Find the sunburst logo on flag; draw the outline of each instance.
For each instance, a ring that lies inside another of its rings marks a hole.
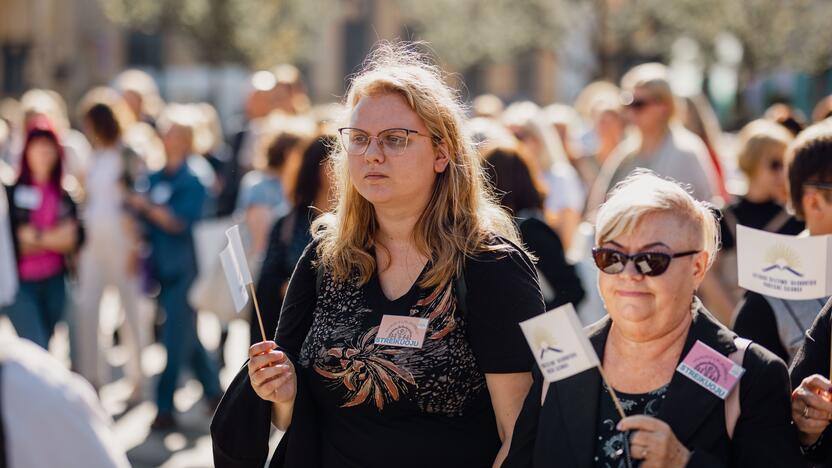
[[[533,338],[541,359],[548,352],[562,353],[562,349],[556,347],[558,341],[544,328],[537,328],[533,333]]]
[[[802,266],[800,257],[796,251],[784,244],[778,243],[773,246],[766,252],[765,261],[768,266],[763,269],[764,273],[774,270],[782,270],[787,271],[799,277],[804,275],[798,271]]]

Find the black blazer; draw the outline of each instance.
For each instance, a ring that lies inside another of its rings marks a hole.
[[[741,414],[732,439],[727,436],[723,401],[678,372],[674,373],[658,417],[670,425],[676,437],[692,452],[688,467],[799,467],[804,465],[790,414],[790,386],[785,364],[773,354],[760,346],[752,344],[745,353],[743,366],[746,370],[740,385]],[[511,448],[502,468],[593,467],[601,378],[596,368],[563,380],[550,384],[544,404],[541,409],[542,376],[535,368],[534,382],[515,426]],[[693,320],[682,354],[684,358],[698,339],[726,356],[736,350],[733,339],[736,335],[716,321],[707,311],[700,307],[693,311]],[[601,361],[612,321],[606,317],[587,329],[592,344]]]

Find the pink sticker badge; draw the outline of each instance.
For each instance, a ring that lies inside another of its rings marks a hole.
[[[677,368],[678,372],[692,380],[721,399],[725,399],[744,373],[745,369],[728,358],[700,341],[697,341],[684,359]]]
[[[375,345],[383,345],[399,347],[418,348],[422,347],[429,321],[430,320],[426,318],[388,315],[384,315],[378,330],[377,335],[374,341]]]

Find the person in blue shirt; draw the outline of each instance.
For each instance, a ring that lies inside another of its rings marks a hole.
[[[127,202],[144,220],[146,238],[150,247],[150,270],[160,288],[158,299],[166,317],[162,330],[162,340],[167,352],[167,363],[158,383],[157,400],[158,413],[152,427],[156,429],[169,429],[175,426],[173,415],[173,396],[181,368],[186,363],[192,367],[203,388],[205,396],[213,408],[222,394],[219,383],[217,369],[199,340],[196,329],[196,312],[188,302],[187,294],[197,274],[193,234],[194,223],[200,218],[206,195],[205,188],[186,162],[193,140],[193,130],[185,110],[172,106],[159,118],[158,127],[165,147],[166,161],[164,168],[150,175],[145,192],[132,195]]]

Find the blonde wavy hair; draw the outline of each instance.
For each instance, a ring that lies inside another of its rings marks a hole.
[[[488,246],[487,241],[496,234],[520,246],[519,235],[512,219],[496,202],[491,187],[487,185],[480,158],[471,138],[464,129],[464,112],[458,96],[444,83],[442,73],[418,48],[420,44],[382,43],[369,56],[364,68],[351,82],[344,105],[349,113],[363,97],[398,93],[423,121],[436,142],[445,143],[450,161],[445,171],[437,175],[432,194],[414,229],[414,240],[419,251],[429,259],[430,266],[419,286],[430,288],[447,284],[461,271],[466,257],[483,251],[505,249],[507,245]],[[334,212],[323,215],[314,222],[312,228],[320,264],[330,272],[336,281],[355,280],[359,285],[366,284],[378,266],[372,250],[377,244],[374,237],[378,227],[373,206],[359,194],[350,181],[347,154],[339,144],[329,159],[337,204]]]

